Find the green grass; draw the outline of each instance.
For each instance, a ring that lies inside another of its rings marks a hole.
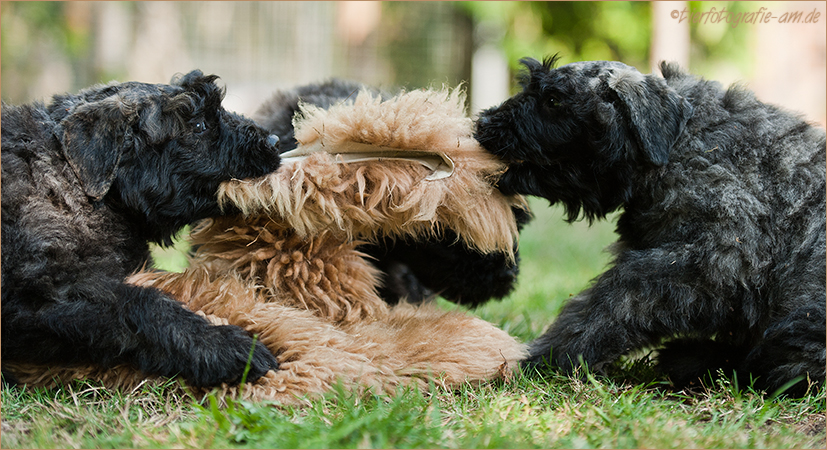
[[[220,409],[209,398],[199,403],[173,381],[162,386],[145,386],[133,392],[111,392],[91,383],[80,382],[57,389],[3,389],[0,443],[5,448],[123,448],[127,447],[250,448],[602,448],[642,447],[657,448],[804,448],[825,446],[825,389],[821,387],[802,399],[768,398],[748,389],[737,390],[726,379],[689,393],[673,393],[654,372],[645,355],[641,359],[623,361],[615,366],[611,376],[580,381],[554,374],[528,374],[479,386],[464,386],[455,392],[432,386],[426,393],[403,388],[394,396],[354,395],[339,389],[305,407],[285,407],[264,403],[234,402]],[[551,321],[565,300],[585,287],[611,260],[603,250],[614,238],[612,222],[600,222],[589,228],[585,223],[565,224],[560,210],[538,201],[531,203],[537,217],[524,232],[521,243],[522,264],[519,286],[509,298],[482,306],[473,312],[526,341],[538,335]],[[166,252],[160,266],[174,270],[181,267],[180,250]],[[439,302],[447,308],[456,307],[446,302]]]
[[[190,228],[186,226],[179,234],[179,238],[175,240],[172,246],[164,248],[155,244],[151,244],[151,249],[153,257],[154,267],[158,269],[173,272],[179,272],[186,268],[189,263],[187,257],[187,253],[190,246],[185,238],[189,234]]]

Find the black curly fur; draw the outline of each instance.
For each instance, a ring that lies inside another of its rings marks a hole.
[[[183,225],[221,213],[216,198],[218,184],[226,180],[264,175],[279,167],[276,139],[250,121],[220,108],[224,92],[213,82],[217,77],[194,71],[166,86],[132,82],[91,87],[76,94],[56,95],[49,105],[2,106],[2,361],[48,365],[97,365],[108,368],[125,362],[148,374],[183,377],[195,387],[240,382],[254,341],[243,329],[233,326],[213,326],[156,289],[136,287],[123,282],[127,275],[141,267],[149,257],[148,242],[167,244]],[[257,342],[248,379],[253,381],[278,365],[274,356]],[[13,380],[15,376],[4,368],[4,378]]]
[[[299,111],[299,103],[311,104],[326,109],[335,104],[348,99],[355,99],[360,89],[366,89],[373,93],[386,97],[392,94],[363,84],[352,81],[334,78],[320,83],[313,83],[296,87],[292,89],[276,91],[259,109],[254,117],[257,123],[280,138],[280,150],[284,152],[294,149],[297,145],[294,135],[292,120]]]
[[[592,286],[567,303],[551,328],[532,344],[528,364],[549,363],[571,373],[580,357],[595,371],[630,351],[680,336],[660,352],[660,365],[678,385],[714,369],[734,370],[757,377],[757,387],[771,391],[800,376],[823,384],[825,375],[825,133],[795,115],[759,101],[744,87],[722,88],[719,83],[690,76],[671,63],[660,66],[664,77],[644,75],[619,62],[580,62],[554,69],[552,59],[544,64],[528,58],[521,61],[528,69],[521,93],[480,115],[475,136],[488,150],[510,162],[500,185],[503,191],[541,196],[565,207],[570,221],[582,216],[592,221],[619,209],[617,254],[612,267],[594,281]],[[788,392],[800,395],[808,386],[803,380]]]
[[[419,303],[439,295],[451,301],[470,306],[477,305],[493,298],[499,299],[509,294],[514,288],[518,271],[518,264],[509,260],[505,254],[496,253],[484,255],[463,245],[452,230],[445,230],[444,236],[425,242],[415,242],[407,240],[383,240],[377,243],[360,246],[359,250],[374,258],[375,264],[384,274],[384,282],[379,291],[380,296],[389,303],[395,304],[402,300],[412,303]],[[292,119],[299,110],[299,101],[325,108],[342,101],[355,98],[360,89],[366,89],[385,98],[391,97],[392,93],[351,81],[332,79],[324,82],[304,85],[291,90],[279,91],[261,106],[255,117],[258,123],[280,137],[281,151],[289,151],[297,146],[293,133]],[[515,209],[520,228],[530,220],[529,213],[521,209]]]

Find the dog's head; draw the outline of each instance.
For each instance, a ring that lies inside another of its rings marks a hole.
[[[221,108],[224,91],[215,84],[216,76],[206,76],[196,70],[165,85],[130,82],[90,88],[75,95],[56,96],[49,108],[50,115],[57,122],[56,135],[63,147],[64,154],[78,177],[85,193],[94,201],[103,201],[106,205],[120,210],[144,224],[150,239],[163,242],[178,228],[197,219],[220,214],[216,194],[220,183],[227,180],[255,177],[271,172],[279,166],[277,139],[249,120]]]
[[[601,218],[626,202],[631,194],[631,177],[638,171],[667,164],[671,148],[679,137],[692,112],[691,105],[661,78],[654,75],[643,75],[634,68],[618,62],[599,61],[579,62],[555,68],[556,56],[542,62],[529,58],[521,60],[528,70],[521,80],[522,91],[498,106],[482,112],[477,121],[475,136],[484,147],[510,164],[499,185],[503,191],[545,197],[553,203],[559,201],[565,205],[569,220],[575,220],[581,212],[589,219]]]

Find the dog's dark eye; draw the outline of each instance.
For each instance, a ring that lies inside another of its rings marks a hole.
[[[196,122],[194,127],[196,133],[202,133],[206,131],[207,130],[207,126],[204,120],[198,120],[200,121]]]
[[[549,96],[548,99],[547,104],[551,107],[555,107],[560,105],[560,103],[559,99],[555,96]]]

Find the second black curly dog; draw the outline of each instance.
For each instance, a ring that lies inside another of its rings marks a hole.
[[[220,214],[216,194],[219,183],[228,179],[260,176],[278,168],[277,139],[250,121],[221,108],[223,92],[214,82],[217,77],[194,71],[168,86],[133,82],[92,87],[74,95],[56,95],[49,105],[2,106],[2,362],[60,366],[93,364],[106,368],[126,363],[147,374],[184,377],[194,387],[240,382],[252,350],[248,380],[253,381],[279,365],[272,354],[238,326],[214,326],[155,289],[124,284],[125,276],[138,269],[149,258],[148,241],[167,244],[181,227],[196,220]],[[3,378],[13,383],[14,375],[4,366]]]
[[[712,369],[733,369],[757,377],[756,387],[772,390],[803,376],[791,393],[804,393],[808,381],[825,382],[825,132],[795,115],[757,100],[751,92],[738,86],[724,89],[719,84],[686,74],[674,65],[662,64],[663,77],[642,74],[623,63],[602,61],[574,63],[555,69],[553,58],[541,63],[529,58],[522,60],[529,70],[521,93],[479,116],[476,137],[485,147],[510,163],[499,185],[503,191],[540,196],[565,207],[570,222],[582,214],[591,221],[620,208],[614,265],[597,278],[592,286],[567,303],[551,328],[531,345],[529,363],[539,364],[546,360],[570,373],[582,362],[595,371],[631,351],[679,337],[660,351],[660,365],[679,386]]]

